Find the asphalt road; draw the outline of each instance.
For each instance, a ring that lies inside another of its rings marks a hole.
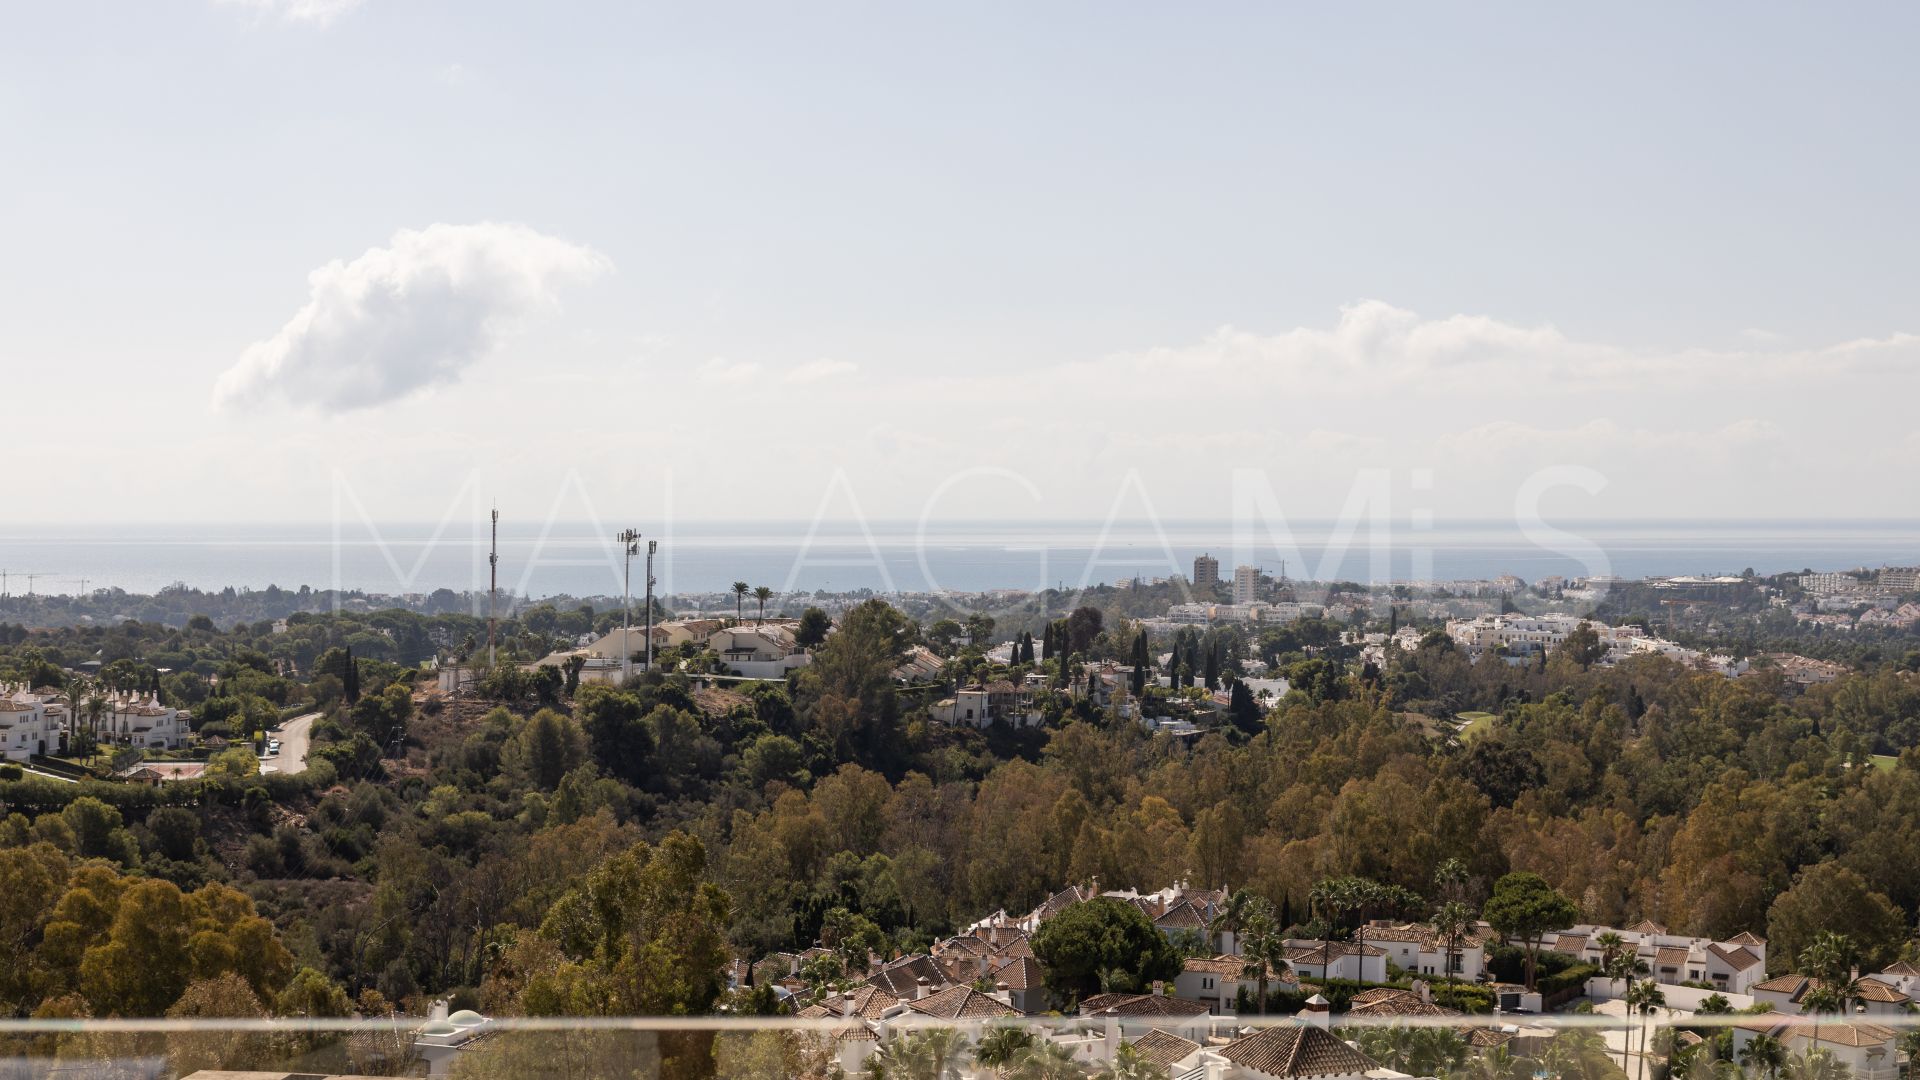
[[[323,714],[315,712],[303,715],[287,722],[277,733],[270,733],[270,737],[277,738],[281,744],[280,754],[266,757],[260,761],[263,766],[270,766],[284,773],[297,773],[305,770],[309,746],[310,726]]]

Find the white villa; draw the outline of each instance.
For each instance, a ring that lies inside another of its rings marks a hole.
[[[707,638],[707,644],[735,674],[749,678],[772,679],[784,678],[789,671],[808,665],[812,655],[796,645],[792,625],[768,622],[757,626],[742,625],[718,629]]]
[[[1765,978],[1766,941],[1747,931],[1724,941],[1668,933],[1667,927],[1647,920],[1625,929],[1585,924],[1542,936],[1543,947],[1598,965],[1602,963],[1604,951],[1599,939],[1608,933],[1617,934],[1628,948],[1633,949],[1655,981],[1662,984],[1703,983],[1725,993],[1746,994]]]
[[[1360,929],[1359,937],[1364,944],[1380,949],[1396,967],[1424,976],[1444,978],[1450,972],[1457,979],[1471,982],[1480,980],[1486,968],[1486,945],[1497,936],[1487,924],[1481,922],[1461,937],[1455,945],[1449,964],[1448,943],[1437,936],[1430,925],[1415,923],[1399,924],[1380,920]]]
[[[11,693],[0,687],[0,758],[11,761],[25,762],[33,755],[57,752],[61,748],[65,714],[65,704],[48,701],[23,689],[14,689]]]

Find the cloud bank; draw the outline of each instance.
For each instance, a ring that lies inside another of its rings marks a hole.
[[[342,15],[360,6],[364,0],[221,0],[223,4],[247,8],[263,16],[276,17],[287,22],[303,23],[324,27]]]
[[[272,337],[254,344],[216,381],[216,408],[276,399],[330,413],[378,406],[432,385],[454,382],[474,364],[492,353],[527,320],[556,309],[561,288],[606,273],[612,263],[596,252],[516,224],[482,223],[467,225],[437,224],[396,233],[387,246],[372,248],[351,262],[333,261],[310,273],[311,299]]]

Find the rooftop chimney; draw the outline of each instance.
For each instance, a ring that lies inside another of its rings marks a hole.
[[[920,976],[917,980],[915,1000],[923,999],[928,996],[930,983],[926,976]]]

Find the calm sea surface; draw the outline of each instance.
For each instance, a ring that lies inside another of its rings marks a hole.
[[[1031,589],[1190,573],[1194,556],[1211,552],[1227,577],[1238,562],[1300,578],[1366,581],[1487,578],[1511,572],[1525,579],[1604,573],[1625,576],[1836,569],[1920,564],[1920,521],[1555,522],[1556,534],[1530,536],[1511,523],[1439,522],[1429,529],[1351,530],[1325,522],[1295,523],[1277,538],[1265,524],[1239,534],[1228,521],[1103,526],[1097,522],[966,522],[929,525],[889,522],[869,525],[786,523],[679,523],[650,533],[661,543],[655,571],[663,594],[718,591],[737,579],[786,591]],[[342,587],[389,593],[486,588],[485,522],[438,529],[430,524],[330,526],[146,526],[138,531],[100,526],[0,525],[0,560],[10,592],[25,593],[29,571],[37,593],[73,593],[81,582],[148,593],[177,581],[200,587]],[[500,585],[522,595],[618,596],[622,587],[618,546],[586,525],[520,528],[503,522],[500,540]],[[641,569],[636,559],[633,592],[640,593]]]

